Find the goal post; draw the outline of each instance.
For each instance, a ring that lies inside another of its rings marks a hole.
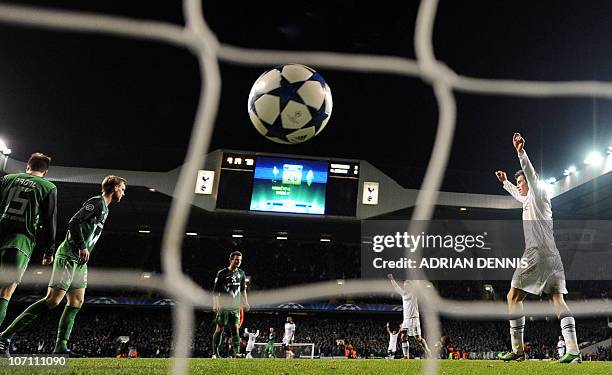
[[[308,358],[313,359],[315,350],[315,343],[294,343],[289,346],[294,354],[294,358]],[[262,343],[256,343],[250,355],[254,358],[267,358],[270,354],[265,353],[266,343],[260,342]],[[286,353],[281,343],[273,343],[274,356],[277,358],[286,358]]]

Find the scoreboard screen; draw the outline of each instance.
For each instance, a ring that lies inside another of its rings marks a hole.
[[[255,212],[268,212],[282,214],[299,214],[355,217],[356,212],[359,177],[359,163],[355,162],[323,160],[242,153],[233,153],[225,152],[223,157],[217,195],[216,208]]]
[[[264,157],[258,157],[256,161],[250,206],[249,210],[260,211],[308,214],[316,214],[321,215],[325,214],[325,204],[326,186],[328,178],[328,163],[319,161]]]

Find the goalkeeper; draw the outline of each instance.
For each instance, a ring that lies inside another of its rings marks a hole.
[[[268,355],[269,358],[275,358],[274,349],[274,343],[276,335],[273,327],[269,327],[269,332],[267,344],[264,351],[264,354]]]

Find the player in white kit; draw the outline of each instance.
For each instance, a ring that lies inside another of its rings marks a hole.
[[[246,348],[246,358],[253,358],[251,354],[251,352],[253,349],[255,345],[256,340],[259,335],[259,330],[258,330],[254,333],[248,331],[248,328],[245,328],[244,334],[248,337],[248,340]]]
[[[284,335],[282,340],[282,344],[284,351],[285,349],[286,358],[292,357],[293,353],[290,347],[294,340],[296,328],[295,322],[294,324],[291,316],[288,316],[284,328]]]
[[[553,220],[550,200],[547,196],[545,189],[537,187],[538,178],[524,148],[525,141],[519,133],[513,133],[513,145],[517,152],[520,163],[522,169],[515,174],[517,186],[508,181],[506,173],[502,171],[497,171],[496,176],[510,194],[523,205],[523,212],[522,216],[525,241],[525,251],[522,258],[527,260],[527,268],[517,268],[512,279],[510,291],[507,296],[510,316],[510,327],[512,351],[498,354],[498,358],[505,361],[525,359],[523,344],[523,337],[525,322],[523,307],[523,302],[528,293],[539,295],[543,292],[548,294],[554,306],[555,311],[561,323],[562,332],[567,348],[566,353],[556,362],[561,363],[573,363],[582,362],[579,353],[574,319],[563,297],[567,292],[563,264],[553,236]]]
[[[564,356],[565,355],[566,347],[565,342],[563,336],[559,336],[557,345],[558,357],[560,358]]]
[[[396,351],[399,332],[399,330],[391,330],[390,327],[389,323],[386,324],[386,329],[389,335],[388,354],[387,359],[394,359]]]
[[[409,280],[405,280],[404,283],[403,288],[398,285],[392,274],[388,274],[389,279],[396,292],[401,295],[403,307],[403,321],[400,330],[400,338],[404,359],[409,359],[409,346],[408,337],[414,337],[416,341],[422,345],[427,355],[432,355],[425,339],[421,336],[420,319],[418,307],[418,302],[416,294],[411,290],[412,284]]]

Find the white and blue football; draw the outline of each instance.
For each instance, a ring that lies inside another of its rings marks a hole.
[[[248,100],[248,112],[251,120],[258,132],[271,141],[284,144],[294,144],[304,142],[320,133],[329,121],[331,115],[333,103],[330,89],[323,77],[312,68],[299,64],[286,64],[266,71],[255,81],[250,92]]]

